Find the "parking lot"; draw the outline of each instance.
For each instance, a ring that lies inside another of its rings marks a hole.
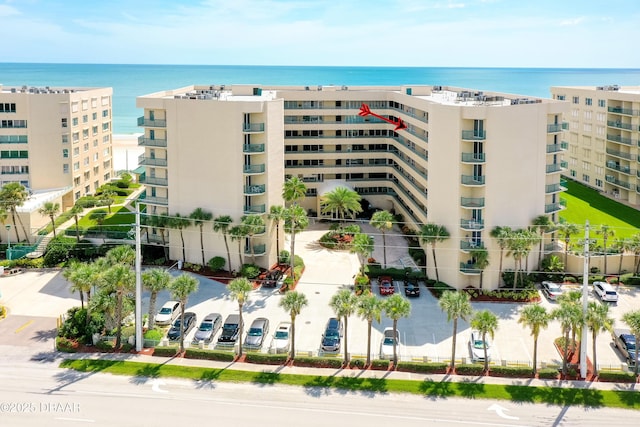
[[[321,337],[327,320],[334,315],[329,305],[330,298],[340,289],[350,287],[360,266],[356,255],[345,251],[330,251],[318,245],[317,240],[329,227],[325,224],[314,224],[296,237],[296,253],[305,260],[306,269],[296,289],[307,296],[309,303],[296,320],[296,350],[301,353],[320,354]],[[421,296],[410,299],[413,310],[409,318],[399,320],[400,344],[398,350],[401,360],[446,360],[450,359],[452,325],[438,306],[438,300],[421,284]],[[1,303],[8,306],[10,315],[33,316],[56,318],[71,306],[80,304],[77,294],[71,295],[60,272],[26,272],[20,275],[0,279]],[[517,323],[522,304],[473,302],[474,310],[489,309],[499,316],[499,327],[492,345],[492,363],[517,364],[531,364],[533,356],[533,340],[528,329]],[[261,351],[268,352],[273,334],[279,322],[289,320],[289,315],[279,305],[282,296],[276,288],[258,289],[251,292],[244,308],[245,332],[256,317],[266,317],[270,322],[270,331]],[[199,290],[188,298],[187,311],[195,312],[199,322],[209,313],[220,313],[224,319],[227,315],[238,312],[238,304],[229,298],[224,284],[198,276],[200,283]],[[561,335],[559,323],[553,320],[547,329],[541,332],[538,344],[538,361],[551,364],[561,365],[561,359],[553,344],[553,340]],[[367,322],[353,315],[348,323],[349,349],[352,357],[364,356],[367,348]],[[626,363],[611,344],[610,333],[601,333],[597,339],[599,368],[621,369]],[[633,288],[619,287],[619,303],[611,308],[611,316],[616,319],[615,327],[625,328],[621,315],[640,306],[640,294]],[[459,362],[470,357],[469,341],[470,331],[468,322],[460,320],[458,327],[456,357]],[[388,257],[390,265],[406,255],[404,239],[399,236],[387,235]],[[372,336],[372,354],[377,357],[383,330],[393,323],[384,316],[379,324],[374,322]],[[171,298],[169,292],[165,291],[158,296],[157,308]],[[557,305],[543,296],[540,303],[550,311]],[[381,246],[376,246],[374,257],[379,260],[383,259]],[[143,295],[143,313],[148,312],[148,293]],[[394,283],[396,292],[402,292],[401,281]],[[192,330],[184,342],[190,343],[196,330]],[[588,352],[591,359],[592,345],[589,335]],[[373,288],[377,294],[375,282]]]

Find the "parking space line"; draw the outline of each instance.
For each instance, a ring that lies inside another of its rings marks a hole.
[[[30,320],[24,324],[14,331],[16,334],[20,332],[34,322],[32,321],[34,320]]]
[[[530,355],[526,346],[523,338],[521,337],[520,336],[520,341],[525,352],[527,357],[527,360],[531,362],[532,360]]]

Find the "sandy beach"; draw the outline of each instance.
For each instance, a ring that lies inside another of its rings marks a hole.
[[[113,134],[113,149],[114,169],[115,171],[126,170],[133,170],[137,168],[138,164],[138,157],[144,153],[144,147],[138,146],[138,137],[142,134]]]

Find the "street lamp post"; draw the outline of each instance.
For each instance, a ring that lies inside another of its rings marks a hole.
[[[7,259],[9,260],[11,259],[10,254],[10,236],[11,224],[6,224],[5,227],[7,231],[7,240],[8,244],[7,251]]]

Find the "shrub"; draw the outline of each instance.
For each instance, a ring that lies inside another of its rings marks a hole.
[[[172,347],[155,347],[153,354],[154,356],[167,357],[171,357],[176,356],[179,349],[180,348],[176,347],[170,346]]]
[[[7,313],[7,311],[5,307],[4,306],[0,306],[0,319],[2,319],[6,317]]]
[[[253,363],[273,365],[283,365],[288,359],[288,354],[266,354],[249,352],[245,354],[245,361],[249,363]]]
[[[121,352],[126,353],[130,352],[133,348],[133,346],[127,342],[122,344],[120,350]]]
[[[484,366],[481,364],[462,364],[455,367],[456,374],[461,375],[479,376],[483,374],[484,370]]]
[[[244,264],[241,269],[240,274],[240,275],[249,279],[253,279],[257,277],[260,273],[260,269],[257,265],[253,264]]]
[[[363,369],[365,364],[365,361],[361,359],[354,359],[350,361],[350,367],[355,368]]]
[[[300,357],[295,359],[294,360],[294,365],[301,366],[309,366],[321,368],[341,368],[343,364],[342,359],[338,358],[309,357]]]
[[[495,376],[510,377],[519,377],[524,378],[532,376],[532,368],[527,367],[494,366],[490,367],[490,373]]]
[[[606,371],[602,371],[598,373],[598,379],[601,381],[611,382],[628,383],[636,383],[636,377],[634,373],[628,372]]]
[[[607,281],[611,284],[618,284],[618,278],[616,277],[612,277]]]
[[[303,260],[300,256],[296,255],[294,257],[294,267],[302,267],[305,265]]]
[[[100,316],[92,316],[88,325],[86,321],[87,313],[87,309],[83,309],[79,307],[73,307],[67,311],[65,322],[61,326],[58,332],[58,336],[86,343],[92,342],[92,335],[100,331],[104,328],[104,319]]]
[[[284,264],[288,264],[290,261],[290,255],[289,251],[285,250],[281,250],[279,256],[279,263]]]
[[[157,328],[153,328],[155,329],[148,330],[144,333],[144,337],[142,337],[146,340],[150,340],[159,341],[163,338],[163,331]]]
[[[56,339],[56,348],[58,351],[72,353],[76,352],[79,346],[78,342],[74,340],[59,336]]]
[[[442,374],[446,373],[448,364],[439,362],[425,363],[399,362],[397,366],[397,370],[402,371],[408,372],[425,373],[438,374]]]
[[[185,352],[185,357],[188,358],[210,360],[223,361],[227,362],[231,362],[235,360],[235,355],[233,352],[215,351],[209,350],[188,348]]]
[[[108,352],[113,351],[114,347],[114,343],[110,341],[104,340],[100,340],[95,345],[97,349],[103,352]]]
[[[73,244],[66,242],[60,238],[52,240],[47,247],[46,252],[43,258],[43,266],[48,267],[54,267],[68,260],[71,252],[73,248]]]
[[[577,279],[573,276],[569,276],[568,275],[564,276],[564,282],[569,283],[577,283]]]
[[[222,270],[226,263],[226,261],[222,256],[217,256],[212,258],[208,261],[208,265],[211,270],[216,271]]]
[[[377,359],[371,361],[371,367],[372,369],[383,370],[387,370],[389,369],[390,361],[388,360],[381,360]]]
[[[546,368],[538,371],[538,375],[539,379],[557,379],[559,374],[558,370],[553,368]]]

